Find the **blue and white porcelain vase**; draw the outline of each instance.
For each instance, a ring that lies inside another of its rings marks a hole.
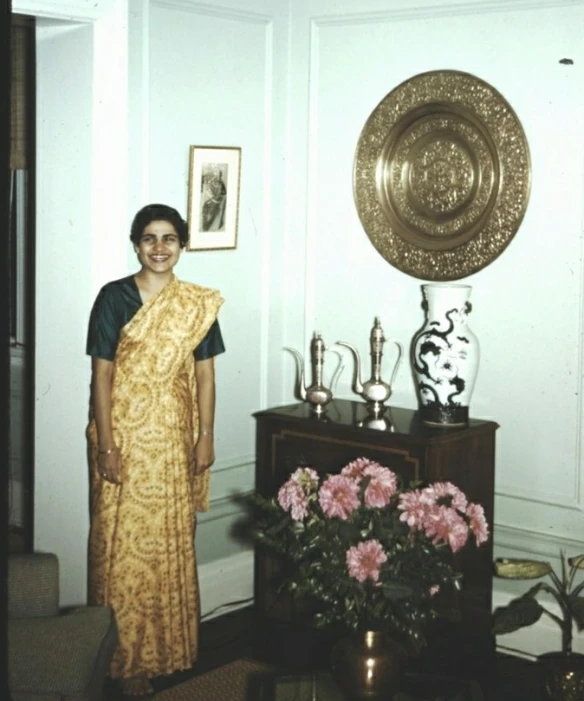
[[[471,289],[469,285],[442,283],[422,284],[426,314],[425,324],[415,335],[412,344],[412,364],[422,419],[426,424],[436,426],[459,426],[468,423],[470,401],[478,371],[480,352],[478,340],[467,324],[467,317],[471,310],[470,297]]]

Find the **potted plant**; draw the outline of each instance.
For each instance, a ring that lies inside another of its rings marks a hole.
[[[510,579],[538,579],[542,580],[507,605],[496,609],[493,616],[493,630],[496,635],[506,634],[534,624],[545,614],[560,627],[562,635],[562,651],[549,652],[539,656],[544,697],[550,701],[576,701],[584,699],[584,655],[572,652],[574,624],[580,632],[584,627],[584,581],[576,582],[576,576],[579,570],[584,570],[584,555],[568,558],[561,552],[561,574],[557,574],[548,561],[513,559],[499,559],[495,561],[495,573],[498,577]],[[559,611],[555,612],[538,600],[546,596],[558,605]]]
[[[462,575],[456,566],[455,553],[474,543],[478,546],[488,540],[489,532],[482,506],[470,502],[462,491],[450,482],[438,482],[427,485],[413,484],[405,488],[392,470],[366,458],[359,458],[343,467],[339,475],[320,475],[310,467],[297,468],[273,498],[254,493],[246,497],[254,512],[252,534],[255,541],[290,564],[284,586],[294,594],[316,602],[315,622],[319,627],[339,623],[357,634],[333,647],[333,673],[341,686],[355,698],[376,698],[376,693],[387,698],[395,680],[382,680],[365,672],[365,660],[380,653],[378,646],[385,647],[385,651],[420,650],[425,643],[425,631],[427,623],[444,611],[439,607],[445,592],[459,588]],[[392,662],[374,664],[374,670],[396,671],[396,655]]]

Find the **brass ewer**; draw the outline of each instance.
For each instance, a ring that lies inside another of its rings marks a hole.
[[[344,367],[342,355],[337,351],[327,348],[320,334],[314,332],[310,347],[310,354],[312,374],[312,384],[306,388],[305,381],[305,364],[302,355],[295,349],[288,347],[283,348],[292,353],[296,360],[298,375],[298,398],[310,404],[311,408],[318,416],[326,412],[326,407],[332,399],[338,378]],[[338,356],[339,362],[332,376],[330,389],[324,385],[323,376],[324,357],[326,352],[332,352]]]
[[[353,391],[362,396],[367,403],[371,413],[376,416],[384,412],[384,404],[392,394],[392,388],[403,353],[403,345],[395,339],[385,339],[379,317],[375,317],[370,336],[370,348],[372,372],[370,379],[363,383],[361,381],[361,365],[359,353],[355,347],[346,341],[337,341],[337,345],[347,347],[353,354],[356,365],[353,387]],[[385,382],[381,379],[381,370],[384,342],[394,343],[399,351],[392,371],[389,383]]]

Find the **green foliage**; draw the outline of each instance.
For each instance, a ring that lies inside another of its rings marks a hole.
[[[493,632],[497,635],[509,633],[534,624],[545,614],[559,625],[562,631],[562,652],[571,652],[574,622],[580,632],[584,627],[584,598],[580,594],[584,588],[584,581],[574,588],[574,581],[577,571],[583,568],[582,555],[568,560],[562,551],[561,556],[562,568],[560,577],[548,563],[535,560],[495,560],[495,574],[500,577],[510,579],[523,579],[549,577],[551,583],[541,581],[522,595],[514,599],[506,606],[497,608],[493,615]],[[561,615],[556,615],[537,600],[540,593],[548,594],[558,603]]]
[[[495,611],[494,615],[493,632],[497,635],[513,632],[519,629],[536,623],[540,618],[543,613],[544,609],[535,599],[528,595],[525,595],[514,600],[506,607]]]
[[[296,597],[310,601],[315,608],[314,623],[320,627],[341,623],[349,629],[364,627],[389,631],[399,640],[417,650],[423,647],[428,623],[439,615],[444,615],[455,621],[460,618],[455,594],[447,594],[459,590],[462,577],[456,566],[452,549],[444,544],[434,544],[424,531],[412,529],[400,519],[396,496],[385,508],[373,508],[362,505],[353,511],[347,520],[325,517],[319,508],[316,491],[308,497],[310,505],[308,517],[298,522],[272,498],[266,498],[256,493],[246,495],[245,502],[249,510],[251,535],[258,547],[282,560],[284,574],[282,586]],[[347,574],[347,549],[369,539],[376,539],[382,546],[388,560],[381,565],[379,580],[366,579],[363,583]],[[361,493],[368,482],[363,480]]]
[[[573,616],[575,622],[579,631],[584,630],[584,598],[573,594],[567,597],[568,604]]]

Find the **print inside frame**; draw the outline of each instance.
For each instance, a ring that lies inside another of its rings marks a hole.
[[[188,223],[189,233],[187,251],[230,249],[235,249],[237,245],[241,153],[241,147],[190,146],[189,166]]]

